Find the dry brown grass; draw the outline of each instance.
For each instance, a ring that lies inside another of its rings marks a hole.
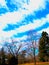
[[[49,65],[49,62],[37,62],[36,65]],[[26,63],[24,64],[18,64],[21,65],[34,65],[34,63]]]

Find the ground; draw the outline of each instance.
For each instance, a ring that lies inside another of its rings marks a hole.
[[[37,65],[49,65],[49,62],[39,62],[37,63],[35,64]],[[34,65],[34,63],[27,63],[25,64],[18,64],[21,65]]]

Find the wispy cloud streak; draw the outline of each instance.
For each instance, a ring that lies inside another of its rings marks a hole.
[[[28,34],[27,35],[28,31],[33,30],[37,31],[35,32],[40,32],[44,30],[46,31],[49,30],[49,1],[47,0],[0,0],[0,35],[1,33],[0,38],[0,39],[4,38],[2,39],[13,38],[19,38],[21,41],[23,37],[23,40]]]

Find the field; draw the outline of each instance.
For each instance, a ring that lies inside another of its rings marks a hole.
[[[49,62],[38,62],[40,63],[36,63],[36,65],[49,65]],[[25,64],[18,64],[21,65],[34,65],[34,63],[27,63]]]

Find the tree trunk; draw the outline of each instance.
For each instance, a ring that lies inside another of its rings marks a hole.
[[[35,51],[35,47],[34,49],[34,65],[36,65],[36,60]]]

